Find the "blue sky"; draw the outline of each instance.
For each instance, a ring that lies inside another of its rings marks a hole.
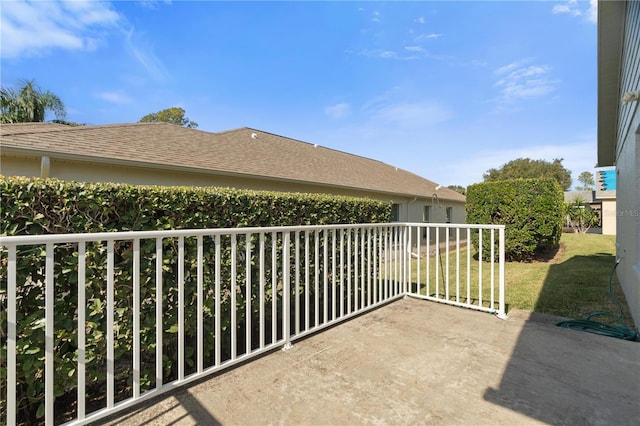
[[[563,158],[575,181],[582,171],[592,171],[596,162],[597,74],[596,6],[594,1],[411,1],[377,2],[351,1],[287,2],[159,1],[71,2],[45,1],[1,1],[0,72],[2,87],[12,87],[21,79],[35,79],[41,88],[56,93],[66,105],[68,120],[90,124],[134,123],[146,114],[174,106],[185,108],[187,117],[197,122],[200,130],[216,132],[241,127],[250,127],[386,162],[444,185],[481,183],[483,172],[520,157],[548,160]]]

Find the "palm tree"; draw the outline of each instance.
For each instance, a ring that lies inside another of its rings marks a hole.
[[[52,111],[58,119],[63,119],[66,114],[65,108],[63,103],[58,96],[49,91],[42,91],[36,84],[34,80],[21,80],[19,86],[16,90],[9,88],[0,88],[0,123],[7,123],[36,122],[44,122],[47,111]]]

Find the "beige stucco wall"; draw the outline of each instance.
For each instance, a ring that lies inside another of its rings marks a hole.
[[[165,170],[157,168],[76,161],[51,157],[49,161],[48,175],[42,176],[41,158],[21,155],[9,155],[3,152],[0,163],[0,174],[7,176],[48,177],[71,181],[127,183],[137,185],[187,186],[205,186],[228,187],[243,189],[311,193],[323,193],[375,199],[399,205],[399,222],[423,222],[423,206],[428,205],[432,206],[432,222],[446,222],[446,207],[452,207],[452,223],[465,223],[465,203],[444,200],[437,197],[427,198],[420,198],[330,186],[325,186],[294,182],[221,175],[204,171],[199,173],[177,170]]]
[[[615,235],[616,233],[617,212],[616,211],[616,199],[610,200],[602,200],[602,208],[601,212],[602,216],[602,235]]]

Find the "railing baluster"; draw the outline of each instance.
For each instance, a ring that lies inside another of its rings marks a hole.
[[[479,267],[478,274],[478,306],[481,307],[482,305],[482,282],[483,270],[482,272],[483,266],[483,242],[482,240],[483,236],[482,227],[479,230],[479,236],[478,240],[479,242],[478,247],[479,252],[478,263]]]
[[[16,321],[17,323],[17,287],[16,283],[17,279],[17,249],[15,245],[8,245],[7,294],[7,380],[6,395],[7,399],[6,418],[6,425],[16,424],[17,404],[16,398],[17,370],[16,358],[17,334]]]
[[[365,305],[365,301],[366,293],[365,289],[366,281],[366,271],[365,267],[366,263],[366,256],[365,245],[366,233],[365,228],[360,228],[359,234],[360,238],[360,300],[360,304],[359,308],[360,310],[364,309]]]
[[[353,232],[354,234],[354,252],[353,256],[354,260],[354,276],[353,274],[354,282],[353,284],[354,292],[353,302],[354,306],[354,311],[358,311],[360,309],[359,302],[359,297],[360,292],[359,290],[361,270],[360,271],[359,267],[361,260],[361,256],[359,252],[360,237],[361,237],[359,228],[354,228]]]
[[[416,232],[416,244],[417,258],[416,265],[417,263],[416,280],[416,294],[420,295],[421,289],[421,267],[422,269],[421,260],[421,249],[422,231],[422,227],[418,225]],[[412,274],[412,269],[410,269],[410,273]]]
[[[214,291],[215,297],[215,312],[214,325],[215,329],[214,333],[215,343],[214,354],[216,367],[221,365],[221,344],[222,340],[221,331],[221,255],[221,236],[217,233],[214,238],[214,246],[215,244],[214,252],[215,260],[214,275],[215,287]]]
[[[184,338],[185,334],[184,327],[184,280],[185,282],[184,273],[184,236],[180,236],[178,239],[178,285],[178,344],[177,352],[178,364],[178,381],[182,381],[184,377],[185,356],[184,349]]]
[[[54,391],[54,295],[54,243],[46,243],[46,250],[45,281],[45,423],[48,425],[53,425],[54,419],[54,404],[55,400]]]
[[[374,264],[372,249],[372,236],[373,232],[372,228],[367,228],[367,242],[366,240],[367,251],[367,306],[371,305],[372,301],[372,276]]]
[[[332,239],[332,253],[331,257],[332,261],[332,281],[331,302],[332,320],[336,320],[336,279],[337,281],[336,265],[337,261],[336,256],[336,239],[337,241],[336,235],[337,231],[335,229],[331,231]]]
[[[435,262],[434,266],[435,270],[435,288],[436,298],[440,300],[440,270],[439,265],[441,268],[440,247],[440,228],[434,228],[435,236],[435,259],[434,257]]]
[[[457,227],[456,230],[456,302],[460,302],[460,228]]]
[[[379,275],[383,274],[382,273],[382,269],[379,265],[380,260],[381,256],[379,256],[378,238],[379,228],[372,228],[372,241],[373,263],[373,268],[372,285],[373,289],[372,293],[372,299],[371,303],[375,304],[378,300],[378,291],[380,279]]]
[[[163,361],[162,357],[163,339],[163,266],[163,241],[162,237],[158,237],[156,240],[156,306],[156,361],[156,389],[161,389],[163,382]]]
[[[231,331],[231,360],[235,360],[237,355],[237,315],[236,311],[237,283],[237,241],[236,234],[231,234],[231,275],[230,290],[229,288],[231,299],[231,321],[230,325]]]
[[[115,392],[114,383],[115,376],[114,343],[114,240],[109,239],[107,243],[107,305],[106,313],[107,317],[107,333],[106,337],[107,349],[107,408],[112,408],[114,404],[114,396]]]
[[[245,354],[249,354],[252,350],[251,345],[252,338],[251,334],[252,322],[252,294],[251,290],[252,284],[251,257],[252,257],[251,234],[247,233],[245,236],[246,240],[245,247],[245,269],[246,281],[245,314]]]
[[[300,333],[300,283],[299,279],[300,249],[300,231],[296,231],[295,234],[294,256],[295,261],[294,270],[295,300],[294,304],[295,312],[294,318],[295,324],[295,333],[296,335]]]
[[[323,323],[328,322],[328,273],[328,238],[329,232],[326,228],[323,232]]]
[[[471,302],[471,251],[472,247],[471,234],[471,229],[467,227],[467,301],[466,301],[469,305]]]
[[[264,232],[259,232],[259,265],[260,277],[259,308],[259,324],[260,334],[259,338],[260,349],[263,349],[265,344],[265,252],[265,236]]]
[[[133,242],[133,301],[133,397],[138,398],[140,394],[140,239],[134,239]],[[79,310],[84,304],[79,304]],[[81,248],[84,252],[84,247]]]
[[[203,308],[204,302],[203,297],[203,283],[204,279],[203,274],[203,261],[204,255],[203,236],[198,234],[197,239],[197,316],[197,372],[200,373],[203,371],[204,363],[204,329]]]
[[[426,231],[426,280],[425,284],[426,290],[426,296],[430,296],[430,284],[431,278],[430,274],[431,254],[431,237],[430,235],[431,227],[427,226]]]
[[[505,308],[505,228],[501,227],[499,230],[499,309],[498,314],[499,318],[503,319],[507,319]]]
[[[446,240],[445,245],[445,257],[446,261],[445,262],[446,266],[445,273],[445,298],[447,301],[450,300],[450,288],[449,290],[450,284],[450,228],[447,226],[445,229],[445,236]]]
[[[351,246],[352,242],[352,234],[351,230],[344,230],[348,233],[347,237],[347,314],[350,314],[352,311],[352,288],[351,290],[352,282],[351,274],[352,270],[352,250]]]
[[[309,248],[310,250],[309,238],[310,232],[307,230],[304,235],[305,235],[305,257],[304,255],[305,263],[305,273],[304,288],[305,298],[304,296],[305,304],[305,326],[304,328],[306,332],[309,329],[310,323],[310,317],[309,294],[310,271],[309,262]]]
[[[77,377],[77,417],[80,421],[85,418],[86,404],[86,391],[85,393],[86,381],[85,375],[86,369],[86,275],[86,243],[82,241],[78,243],[78,271],[77,275],[78,285],[78,304],[77,308],[78,316],[78,324],[77,343],[78,347],[77,354],[78,358]]]
[[[272,315],[271,319],[272,325],[272,338],[271,343],[274,344],[277,342],[277,275],[277,233],[273,231],[272,236],[272,266],[271,270],[272,278]]]
[[[494,275],[495,273],[495,230],[491,228],[490,234],[491,232],[491,252],[490,269],[491,267],[490,274],[490,308],[495,310],[495,294],[494,296],[495,279]]]
[[[320,231],[315,229],[314,233],[314,325],[316,328],[319,324],[319,296],[319,278],[320,280],[319,273],[320,271],[319,264],[320,259],[319,250]]]
[[[283,232],[283,259],[282,263],[283,267],[283,323],[282,327],[283,331],[284,347],[286,350],[290,345],[290,327],[291,313],[290,290],[290,232]]]
[[[339,302],[340,308],[339,313],[340,317],[344,317],[345,299],[345,291],[344,287],[345,281],[344,249],[344,230],[339,230],[340,236],[340,246],[339,248],[340,252],[340,256],[339,293]]]

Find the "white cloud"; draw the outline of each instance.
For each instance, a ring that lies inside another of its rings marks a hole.
[[[54,49],[79,50],[95,50],[101,36],[97,31],[107,27],[116,27],[121,18],[107,3],[90,1],[46,2],[12,2],[3,2],[0,20],[1,56],[6,57],[17,57],[39,55]]]
[[[579,16],[583,13],[579,9],[577,5],[577,0],[568,0],[564,3],[554,5],[553,10],[552,8],[552,13],[555,14],[567,13],[573,16]]]
[[[134,100],[121,90],[117,91],[107,92],[100,92],[95,94],[95,97],[106,101],[111,103],[118,104],[126,104],[130,103]]]
[[[326,107],[324,111],[326,115],[337,119],[342,118],[349,115],[351,109],[349,104],[345,103],[340,103]]]
[[[167,73],[162,63],[156,55],[151,44],[142,39],[129,24],[124,16],[119,15],[108,2],[88,1],[71,1],[3,1],[0,17],[0,35],[1,45],[0,54],[6,58],[13,58],[48,54],[58,49],[91,51],[97,49],[108,35],[122,37],[127,52],[156,80],[166,79]]]
[[[166,4],[170,4],[173,2],[170,0],[139,0],[138,3],[139,4],[143,7],[148,9],[153,10],[157,9],[159,6],[157,5]]]
[[[500,102],[505,103],[509,103],[521,99],[529,99],[541,97],[549,94],[553,92],[557,86],[558,82],[549,77],[551,69],[546,65],[524,65],[524,61],[519,61],[503,66],[495,71],[499,78],[494,85],[500,90]]]
[[[584,10],[583,5],[576,0],[567,0],[566,2],[555,4],[552,9],[552,14],[568,14],[575,17],[580,16],[584,16],[589,22],[596,23],[597,21],[597,0],[590,0],[588,8]]]
[[[371,113],[370,120],[377,125],[390,126],[401,128],[419,128],[428,127],[446,121],[452,117],[452,112],[447,108],[433,101],[423,101],[419,102],[406,102],[390,103],[379,107]]]
[[[418,18],[414,21],[420,24],[424,24],[425,22],[425,18],[421,16],[421,17]]]
[[[595,23],[597,23],[597,18],[598,4],[597,0],[590,0],[589,8],[587,11],[587,18],[590,22]]]
[[[136,33],[134,29],[132,28],[125,33],[125,47],[128,52],[156,81],[162,81],[166,79],[168,74],[162,62],[156,55],[154,51],[154,46],[144,38],[144,35]]]
[[[360,54],[367,57],[374,58],[382,59],[403,60],[415,60],[426,56],[426,51],[417,46],[410,46],[403,49],[407,51],[412,53],[408,54],[403,54],[396,51],[390,50],[376,49],[372,50],[364,49]]]
[[[426,34],[421,34],[415,37],[413,41],[420,42],[441,38],[444,34],[436,33],[427,33],[429,34],[424,33]]]

